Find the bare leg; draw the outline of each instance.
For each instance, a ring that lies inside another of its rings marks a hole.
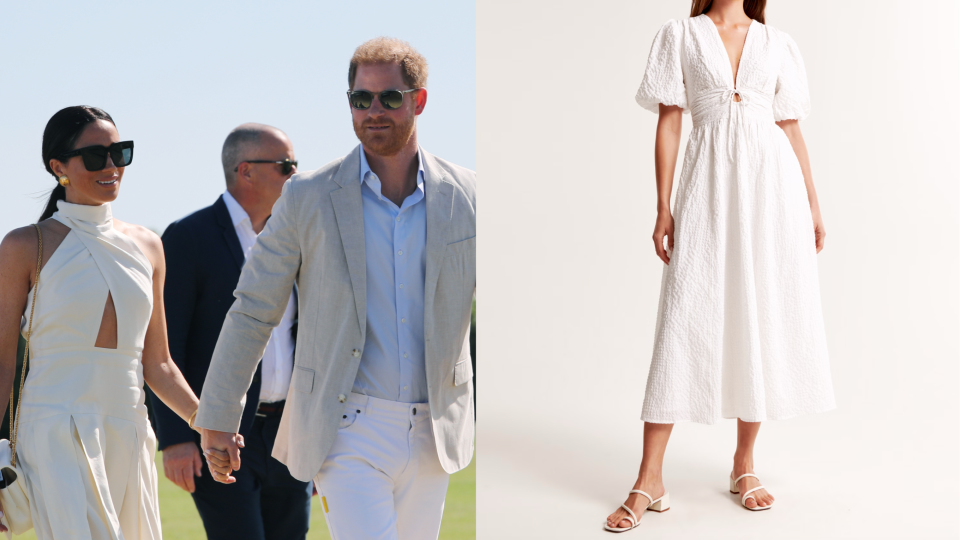
[[[754,473],[754,466],[753,453],[755,442],[760,428],[761,422],[744,422],[738,418],[738,435],[737,448],[735,453],[733,470],[731,478],[736,478],[745,473]],[[757,499],[748,499],[745,504],[751,508],[758,506],[768,506],[773,503],[774,497],[763,489],[751,493]],[[757,478],[747,477],[739,481],[738,486],[741,494],[749,490],[761,485]]]
[[[674,424],[660,424],[644,422],[643,455],[638,477],[632,489],[637,489],[645,492],[655,499],[661,497],[665,492],[662,479],[662,467],[665,450]],[[641,495],[632,493],[628,497],[625,504],[632,509],[639,519],[647,505],[650,501]],[[615,512],[608,517],[607,522],[610,527],[630,527],[630,522],[623,518],[629,514],[622,508],[618,508]]]

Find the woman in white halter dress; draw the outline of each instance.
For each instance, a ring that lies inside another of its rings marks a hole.
[[[26,337],[32,311],[29,368],[21,396],[17,454],[28,496],[35,530],[39,539],[159,540],[161,536],[155,464],[156,439],[148,418],[143,389],[145,379],[163,400],[187,420],[196,412],[197,400],[168,354],[162,308],[163,257],[158,237],[146,229],[113,220],[110,202],[116,196],[123,170],[110,153],[105,166],[89,165],[87,156],[66,157],[46,142],[64,122],[84,122],[66,150],[115,144],[119,138],[110,117],[100,109],[72,107],[56,113],[44,134],[44,155],[63,184],[54,192],[47,210],[57,209],[52,218],[41,222],[44,258],[34,307],[32,286],[37,261],[37,230],[31,226],[11,232],[0,246],[0,256],[5,262],[0,274],[0,323],[11,323],[11,313],[23,317],[20,328]],[[9,329],[4,327],[0,342],[4,363],[1,393],[12,383]],[[27,283],[14,288],[18,277]],[[82,202],[72,203],[57,196]]]

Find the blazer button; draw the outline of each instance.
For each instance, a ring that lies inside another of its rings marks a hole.
[[[353,349],[352,354],[355,357],[360,357],[361,355],[361,354],[360,350],[357,349]]]
[[[338,398],[339,402],[343,403],[347,400],[346,399],[345,395],[341,394],[337,396],[339,397]]]

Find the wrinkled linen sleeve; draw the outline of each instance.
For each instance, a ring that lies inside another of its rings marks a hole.
[[[779,121],[793,119],[802,120],[808,116],[811,108],[808,84],[804,63],[796,43],[788,34],[781,32],[782,40],[782,57],[772,106],[775,121]]]
[[[687,98],[681,62],[683,34],[680,20],[668,20],[657,33],[652,44],[642,82],[635,97],[638,104],[651,112],[659,113],[659,104],[680,106],[688,114]]]

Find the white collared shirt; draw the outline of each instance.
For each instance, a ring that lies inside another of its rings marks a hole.
[[[292,292],[285,312],[278,326],[273,329],[262,358],[260,398],[260,402],[272,402],[285,400],[289,389],[294,361],[294,340],[291,334],[292,327],[297,311],[297,296]],[[252,223],[247,213],[231,194],[225,191],[223,197],[239,240],[245,259],[256,242],[258,234],[252,229]]]
[[[411,403],[426,402],[428,398],[424,338],[424,296],[426,253],[426,208],[422,154],[418,148],[417,188],[398,206],[382,195],[380,179],[370,168],[361,148],[359,173],[361,186],[366,262],[367,329],[365,343],[353,389],[357,393],[388,400]]]

